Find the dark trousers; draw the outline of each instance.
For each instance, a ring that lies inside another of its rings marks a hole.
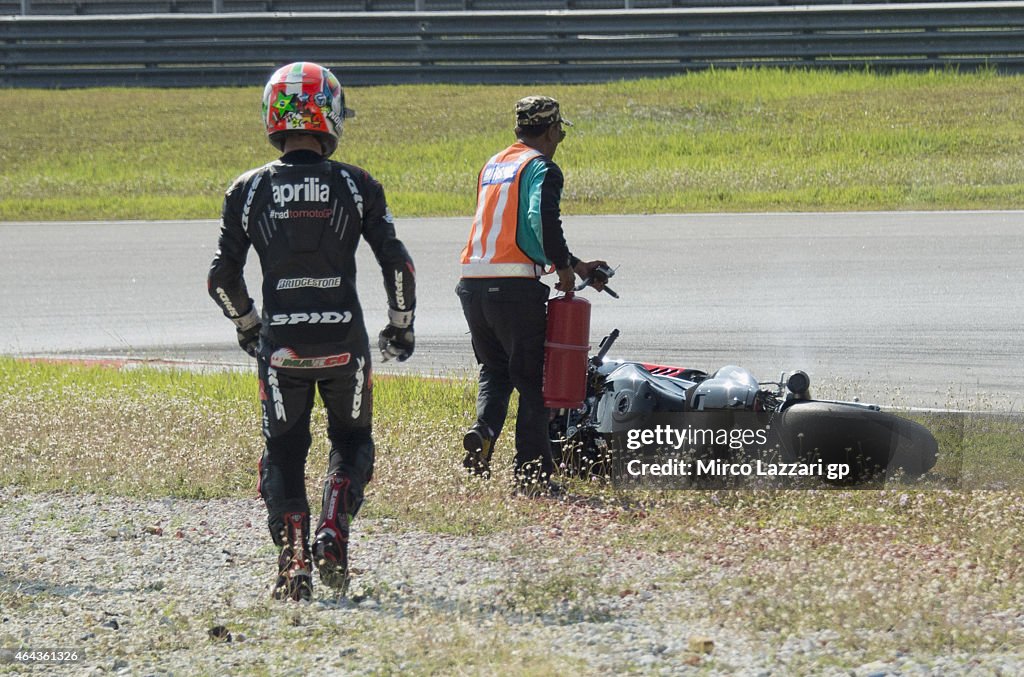
[[[546,311],[549,288],[538,280],[525,278],[462,278],[456,288],[470,330],[475,356],[480,365],[477,417],[478,425],[489,427],[496,439],[503,428],[513,387],[519,393],[519,400],[515,431],[515,454],[514,468],[518,477],[528,478],[539,473],[549,478],[554,470],[548,429],[549,411],[544,405],[542,390]]]
[[[331,444],[327,476],[337,475],[349,479],[349,493],[345,501],[353,518],[362,504],[364,488],[372,477],[375,455],[371,432],[372,414],[372,395],[369,358],[363,358],[356,371],[329,370],[316,372],[296,370],[284,371],[270,367],[263,355],[258,360],[264,436],[267,448],[260,462],[260,493],[268,509],[268,526],[276,543],[284,525],[284,514],[288,512],[310,512],[305,483],[305,465],[311,442],[310,421],[315,392],[319,390],[327,415],[327,434]]]

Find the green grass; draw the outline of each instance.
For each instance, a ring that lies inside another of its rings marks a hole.
[[[563,206],[566,214],[715,211],[1018,208],[1024,206],[1024,114],[1017,104],[1024,96],[1024,78],[991,73],[881,74],[744,70],[697,73],[669,78],[603,84],[532,87],[421,85],[347,89],[348,101],[360,115],[348,122],[338,158],[367,167],[384,185],[395,213],[400,216],[465,215],[473,211],[476,172],[488,156],[511,141],[511,106],[522,95],[540,90],[560,98],[565,115],[576,123],[556,158],[567,174]],[[221,89],[169,90],[146,89],[0,90],[0,104],[13,113],[0,143],[0,220],[217,218],[226,184],[242,171],[275,158],[259,123],[260,87]]]
[[[31,490],[74,490],[144,497],[243,497],[255,495],[256,465],[263,449],[255,373],[201,372],[143,367],[125,368],[0,358],[0,445],[6,460],[0,467],[0,484],[16,484]],[[461,434],[473,417],[476,387],[469,378],[434,379],[409,376],[378,376],[374,389],[377,460],[368,511],[372,516],[396,518],[400,523],[436,532],[480,534],[521,524],[524,511],[537,517],[546,511],[533,501],[509,502],[511,440],[503,437],[496,452],[495,479],[490,482],[464,476],[461,466]],[[1020,488],[1024,477],[1024,433],[1019,417],[945,417],[931,415],[922,419],[941,442],[938,480],[921,488]],[[670,511],[717,505],[733,492],[622,492],[601,484],[574,479],[573,489],[608,505],[654,505]],[[309,494],[317,495],[328,449],[322,406],[314,409],[314,440],[307,469]],[[810,525],[830,525],[844,514],[817,508],[801,518]]]
[[[961,471],[966,484],[953,488],[892,485],[880,490],[619,491],[600,483],[572,480],[571,490],[584,500],[562,503],[509,497],[511,451],[508,439],[498,444],[493,481],[468,478],[461,472],[461,432],[472,416],[476,386],[467,378],[379,377],[374,386],[377,466],[357,528],[372,540],[376,528],[486,537],[502,531],[514,545],[501,558],[532,563],[525,570],[499,582],[494,595],[475,604],[419,614],[339,616],[319,614],[313,626],[284,624],[291,646],[312,649],[338,631],[361,659],[422,674],[460,673],[567,674],[581,670],[579,656],[532,656],[521,634],[492,647],[489,638],[522,626],[547,628],[615,620],[620,599],[681,593],[688,601],[671,612],[684,627],[709,629],[722,645],[742,637],[776,649],[793,638],[814,643],[812,651],[783,660],[788,674],[821,674],[822,670],[907,655],[921,658],[1014,650],[1020,635],[1007,620],[1023,596],[1024,455],[1020,420],[1006,417],[923,418],[955,456],[939,461],[945,476]],[[263,447],[253,373],[201,373],[140,367],[129,369],[0,358],[0,486],[16,485],[27,491],[82,491],[145,497],[253,497],[256,464]],[[151,612],[170,621],[157,649],[181,650],[224,615],[192,617],[171,607]],[[268,603],[231,612],[230,630],[254,639],[278,631],[289,610]],[[314,443],[307,469],[307,489],[315,498],[326,457],[325,421],[320,413],[314,419]],[[358,592],[392,610],[390,583],[367,576]],[[34,528],[82,528],[55,512],[32,515]],[[659,578],[639,577],[630,562],[654,557]],[[0,601],[14,610],[30,602],[20,592],[0,588]],[[711,655],[694,661],[725,673],[738,669]],[[280,657],[273,653],[264,665],[246,665],[253,674],[270,674]],[[16,500],[6,507],[13,516],[30,509]],[[1002,491],[972,490],[973,486],[1006,488]]]
[[[15,484],[34,490],[72,490],[143,497],[174,496],[198,498],[255,496],[257,463],[263,451],[256,373],[223,372],[206,373],[148,368],[120,369],[104,366],[28,361],[0,356],[0,445],[6,461],[0,465],[0,485]],[[506,481],[511,481],[509,469],[494,483],[466,479],[461,472],[461,434],[475,407],[475,385],[464,379],[449,380],[377,376],[374,389],[377,456],[375,478],[369,489],[376,497],[366,514],[400,519],[403,523],[451,533],[483,533],[519,522],[524,506],[510,505]],[[316,407],[313,420],[314,439],[307,469],[307,487],[311,496],[318,495],[327,457],[326,423],[322,407]],[[541,509],[527,502],[526,512]]]

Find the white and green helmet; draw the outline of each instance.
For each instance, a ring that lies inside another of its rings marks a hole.
[[[344,119],[354,116],[354,111],[345,107],[344,93],[338,80],[329,69],[311,62],[296,62],[279,68],[270,78],[264,89],[262,111],[264,121],[270,142],[280,150],[287,134],[299,132],[315,135],[320,139],[326,157],[335,151],[342,130]]]

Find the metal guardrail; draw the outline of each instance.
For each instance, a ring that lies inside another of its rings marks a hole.
[[[417,11],[502,11],[640,9],[657,9],[699,7],[719,7],[724,4],[719,0],[0,0],[0,14],[45,15],[85,15],[137,13],[258,12],[267,11],[292,12]],[[729,4],[737,6],[758,6],[824,4],[836,4],[836,0],[729,0]],[[842,4],[874,2],[878,0],[842,0]],[[890,0],[890,2],[906,2],[911,0]]]
[[[1024,2],[983,2],[611,11],[375,13],[275,13],[45,17],[22,16],[0,17],[0,86],[59,88],[111,85],[176,86],[261,85],[277,65],[297,60],[315,60],[335,69],[347,85],[439,82],[458,83],[495,83],[592,82],[673,74],[712,67],[765,66],[820,68],[927,69],[950,66],[968,69],[991,67],[1008,72],[1024,72]]]

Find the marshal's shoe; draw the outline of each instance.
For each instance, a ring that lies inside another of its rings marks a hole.
[[[490,463],[494,442],[494,438],[478,425],[468,430],[463,439],[463,445],[466,452],[462,465],[473,475],[486,478],[490,478]]]

